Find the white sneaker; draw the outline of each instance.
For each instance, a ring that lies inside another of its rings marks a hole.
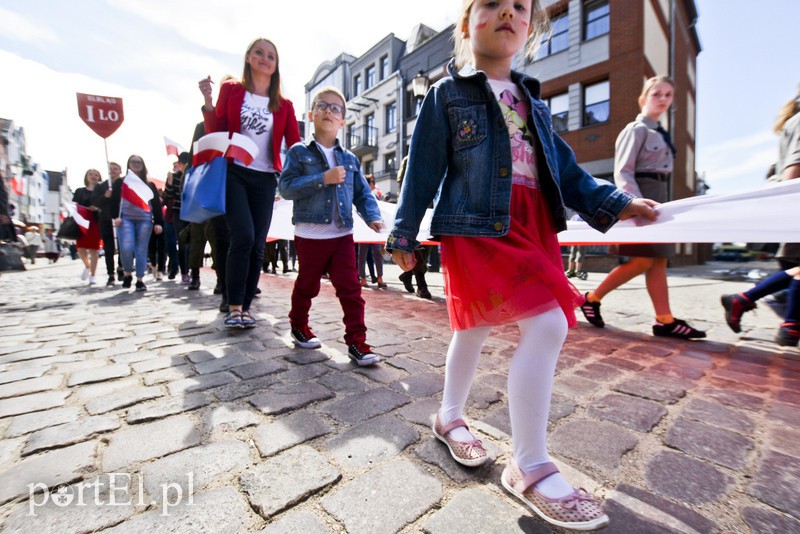
[[[91,285],[95,285],[96,281],[95,280],[95,276],[90,275],[88,278],[88,284]]]
[[[87,279],[90,275],[90,269],[86,268],[85,268],[82,273],[81,276],[81,280],[87,280]]]
[[[166,276],[166,274],[162,271],[156,271],[155,278],[156,281],[162,281],[164,276]]]

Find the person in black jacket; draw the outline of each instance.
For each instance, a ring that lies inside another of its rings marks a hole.
[[[95,187],[92,193],[91,204],[98,208],[98,218],[101,238],[103,243],[104,255],[108,278],[106,286],[115,286],[114,269],[114,259],[116,252],[114,232],[112,221],[118,214],[111,211],[112,202],[119,206],[119,196],[112,201],[112,186],[121,176],[121,166],[115,162],[109,162],[109,180],[102,182]],[[118,261],[117,273],[119,281],[123,280],[121,257]]]

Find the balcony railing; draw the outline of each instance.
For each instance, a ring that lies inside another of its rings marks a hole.
[[[360,158],[368,154],[377,154],[378,146],[378,128],[366,125],[351,128],[347,137],[347,148]]]

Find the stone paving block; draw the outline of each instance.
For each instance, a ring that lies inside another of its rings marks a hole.
[[[618,515],[619,510],[610,506],[614,502],[640,517],[636,522],[641,522],[641,517],[652,519],[657,521],[661,527],[665,526],[670,528],[669,532],[696,532],[700,533],[711,532],[715,531],[715,522],[695,511],[645,490],[628,484],[618,484],[614,490],[607,496],[603,504],[604,509],[610,514],[611,526],[615,532],[622,526],[624,532],[630,532],[636,534],[643,532],[651,533],[650,527],[642,528],[643,524],[629,523],[626,515],[624,519]]]
[[[191,365],[186,364],[180,366],[167,368],[147,373],[143,375],[143,381],[145,385],[150,386],[166,382],[178,381],[195,375],[196,373]]]
[[[667,409],[655,402],[631,396],[615,394],[610,394],[592,402],[587,408],[587,415],[603,420],[612,422],[638,432],[648,432],[659,423],[662,418],[667,414]]]
[[[37,367],[28,367],[13,371],[8,371],[0,372],[0,384],[6,384],[26,379],[39,377],[45,373],[48,369],[46,366]]]
[[[271,388],[250,398],[249,402],[260,411],[268,415],[276,415],[304,407],[314,402],[328,399],[335,396],[330,390],[314,382],[298,384],[293,384]]]
[[[481,419],[472,423],[475,428],[497,439],[502,440],[510,439],[511,435],[511,426],[508,406],[501,406],[491,412]]]
[[[65,362],[60,362],[54,366],[54,372],[60,374],[71,374],[77,371],[81,371],[103,367],[107,366],[109,364],[107,360],[103,359],[86,359],[86,356],[80,353],[75,353],[72,360]]]
[[[443,390],[444,384],[444,377],[438,373],[424,373],[426,374],[414,375],[405,377],[393,383],[390,387],[398,392],[418,398],[427,397],[438,394]]]
[[[712,372],[714,377],[757,386],[769,386],[772,380],[768,377],[732,371],[727,369],[718,369]]]
[[[247,406],[239,406],[231,404],[223,404],[214,406],[205,411],[201,419],[202,426],[201,427],[204,432],[214,432],[218,431],[223,433],[234,432],[246,427],[255,426],[263,423],[263,417],[256,413]]]
[[[588,379],[593,381],[606,382],[618,379],[624,374],[619,368],[613,366],[597,363],[589,363],[574,371],[574,375]]]
[[[291,368],[280,374],[280,380],[285,383],[306,382],[331,372],[331,368],[328,366],[321,363],[312,363],[314,364],[303,365]]]
[[[82,479],[85,473],[95,468],[95,452],[97,443],[93,441],[79,444],[38,455],[22,460],[0,474],[0,505],[22,496],[29,495],[29,484],[41,483],[50,488]]]
[[[86,353],[108,348],[112,346],[112,343],[105,341],[98,341],[94,342],[82,343],[72,346],[65,347],[62,349],[62,353],[67,354],[75,353],[77,352]]]
[[[685,396],[688,389],[692,387],[693,383],[680,379],[663,377],[659,380],[650,379],[638,377],[634,377],[623,381],[615,385],[613,389],[618,392],[653,400],[673,404]]]
[[[116,363],[124,363],[131,364],[157,358],[158,354],[152,351],[140,350],[141,351],[127,352],[107,355]],[[119,352],[120,348],[114,347],[113,352]]]
[[[102,465],[104,472],[111,472],[128,466],[134,463],[161,457],[196,445],[200,442],[201,437],[191,418],[186,415],[179,415],[170,418],[134,426],[116,432],[110,436],[110,441],[103,454]]]
[[[268,389],[275,384],[282,383],[278,375],[268,375],[248,380],[244,380],[220,387],[213,390],[214,395],[220,400],[227,402],[260,393]]]
[[[185,358],[181,356],[162,356],[131,363],[130,365],[134,372],[141,374],[163,369],[184,365],[187,363]]]
[[[253,439],[262,457],[271,456],[281,451],[320,436],[328,434],[332,431],[331,426],[319,417],[307,411],[299,411],[269,423],[261,425],[253,431]]]
[[[361,393],[349,396],[323,407],[322,411],[330,415],[339,421],[349,424],[359,423],[377,415],[389,412],[410,402],[409,397],[386,388],[378,388]]]
[[[754,444],[750,439],[737,433],[724,429],[707,425],[681,417],[668,430],[664,438],[664,443],[668,446],[681,450],[691,455],[714,462],[719,465],[735,469],[742,469],[746,464],[748,455]]]
[[[78,399],[83,402],[100,397],[108,396],[118,391],[135,387],[140,386],[140,380],[134,376],[103,382],[84,385],[74,388],[73,390]]]
[[[334,392],[346,394],[353,393],[360,393],[372,388],[374,385],[369,385],[363,381],[349,374],[337,373],[330,373],[319,378],[317,382],[323,385]]]
[[[344,525],[349,534],[374,534],[378,532],[396,532],[415,520],[442,499],[442,486],[435,478],[407,460],[398,460],[379,466],[330,492],[322,498],[321,503],[324,509]],[[359,502],[359,506],[352,505]]]
[[[414,375],[422,374],[430,371],[430,366],[406,356],[394,356],[391,358],[386,360],[386,364]]]
[[[249,468],[239,476],[239,483],[253,508],[264,518],[269,518],[294,504],[335,483],[341,478],[341,474],[326,460],[324,456],[312,448],[304,445],[300,445]]]
[[[603,509],[609,517],[610,525],[605,530],[618,534],[684,534],[691,531],[683,531],[670,528],[647,517],[636,513],[631,509],[624,506],[616,500],[607,497],[603,502]]]
[[[22,452],[23,457],[42,450],[66,446],[85,441],[96,434],[111,431],[120,427],[119,418],[111,415],[103,416],[86,417],[73,422],[47,427],[30,435]]]
[[[467,533],[490,532],[494,534],[515,534],[520,532],[520,511],[518,507],[513,506],[507,501],[489,492],[477,489],[466,489],[459,492],[443,507],[426,520],[423,525],[424,531],[431,534],[462,534]]]
[[[586,420],[576,420],[567,422],[557,428],[549,437],[550,450],[558,454],[596,466],[606,471],[615,469],[619,466],[622,456],[628,451],[633,449],[639,443],[639,439],[632,433],[618,426],[611,423]]]
[[[769,409],[767,415],[770,421],[781,422],[785,424],[800,428],[800,410],[793,406],[788,404],[778,403],[774,403]]]
[[[600,363],[610,366],[625,370],[634,371],[640,371],[645,368],[641,363],[627,359],[618,357],[612,356],[600,360]]]
[[[388,385],[407,376],[406,372],[400,369],[395,368],[389,365],[379,365],[381,364],[365,367],[355,367],[354,372],[378,383]],[[348,366],[355,365],[348,362]]]
[[[580,399],[590,395],[599,388],[599,384],[592,380],[575,376],[560,376],[556,378],[554,385],[554,391],[558,392],[573,398]]]
[[[187,495],[191,491],[203,490],[216,479],[223,475],[226,480],[232,478],[251,465],[249,446],[239,440],[227,440],[191,448],[148,463],[142,467],[143,486],[149,497],[161,501],[166,490],[169,501],[173,501],[180,495]],[[180,493],[174,488],[181,487]]]
[[[71,391],[50,391],[52,392],[37,393],[23,396],[0,400],[0,418],[46,410],[62,406],[65,404],[67,398],[71,395]]]
[[[305,365],[327,361],[330,357],[323,352],[318,350],[299,349],[285,356],[284,359],[298,365]]]
[[[177,506],[162,509],[160,505],[156,508],[140,514],[110,529],[102,531],[106,534],[152,534],[157,532],[182,533],[237,533],[248,532],[261,523],[240,493],[230,486],[195,494],[191,500],[186,495]]]
[[[199,391],[229,384],[238,380],[232,373],[224,372],[219,373],[197,376],[168,383],[167,387],[171,395],[176,396],[182,395],[190,392]]]
[[[781,425],[768,428],[767,436],[767,443],[770,449],[778,451],[800,459],[800,430]]]
[[[753,533],[766,534],[784,534],[800,532],[800,521],[784,514],[775,513],[763,509],[752,507],[747,507],[741,511],[742,518],[749,527]]]
[[[130,486],[117,479],[113,484],[118,489],[113,497],[108,493],[109,477],[105,476],[88,481],[84,481],[64,488],[68,504],[55,504],[57,490],[51,489],[44,505],[45,494],[40,493],[31,501],[23,502],[14,507],[3,527],[3,532],[24,534],[33,533],[93,533],[115,525],[132,516],[136,511],[134,506],[135,498],[131,496]],[[94,493],[97,487],[101,488],[98,493]]]
[[[424,399],[415,401],[398,410],[397,413],[407,421],[418,424],[430,429],[433,424],[435,416],[441,405],[440,400],[434,399]]]
[[[443,352],[432,352],[426,351],[409,354],[409,357],[435,367],[443,367],[445,364],[446,354],[446,350]]]
[[[755,425],[750,416],[739,410],[724,406],[716,402],[712,402],[701,399],[692,399],[685,405],[682,415],[690,419],[707,423],[720,427],[735,431],[742,434],[748,435],[754,433]]]
[[[764,406],[764,399],[751,395],[737,391],[733,391],[725,389],[712,388],[701,389],[698,394],[709,398],[735,408],[741,408],[755,412],[761,410]]]
[[[706,374],[704,370],[687,367],[666,363],[662,363],[650,367],[642,376],[654,377],[658,378],[664,375],[691,380],[698,380]]]
[[[672,451],[663,451],[656,454],[648,463],[646,468],[645,481],[649,487],[661,495],[692,505],[699,505],[716,501],[724,495],[733,481],[731,477],[710,465],[706,463]]]
[[[271,360],[258,361],[231,369],[231,372],[243,379],[246,380],[284,371],[287,369],[286,363],[278,359],[269,359]]]
[[[126,364],[113,364],[105,366],[91,369],[76,371],[70,375],[67,384],[70,387],[82,384],[104,381],[127,376],[131,374],[130,366]]]
[[[796,458],[778,452],[770,451],[761,461],[759,467],[746,491],[750,495],[779,510],[790,514],[797,519],[800,519],[800,494],[798,490],[800,486],[800,461]]]
[[[42,429],[51,426],[75,421],[78,417],[80,410],[77,406],[58,408],[16,416],[11,421],[4,434],[4,439],[15,437]]]
[[[208,405],[212,400],[211,396],[207,393],[201,392],[178,397],[171,397],[141,405],[135,406],[128,410],[126,420],[127,424],[135,424],[165,417],[176,414],[189,411]]]
[[[487,451],[489,459],[486,464],[478,467],[466,467],[454,461],[446,445],[429,433],[428,438],[414,450],[416,455],[420,460],[438,467],[457,483],[463,485],[475,480],[484,480],[489,477],[497,458],[502,454],[503,450],[491,440],[482,439],[482,442]]]
[[[325,523],[312,513],[307,511],[290,512],[279,520],[270,523],[258,534],[330,534],[331,532],[325,524]]]
[[[779,390],[775,396],[776,400],[780,402],[788,403],[796,406],[800,406],[800,392],[789,390]]]
[[[151,386],[153,387],[138,387],[130,388],[118,391],[105,397],[97,398],[86,403],[86,409],[90,414],[95,415],[119,409],[128,407],[141,402],[161,397],[165,394],[161,387]]]
[[[219,358],[195,364],[195,369],[199,375],[205,375],[222,371],[229,370],[238,366],[245,365],[253,362],[254,361],[242,354],[236,353]]]
[[[347,468],[365,468],[374,464],[378,464],[392,457],[397,456],[407,447],[419,439],[419,434],[413,427],[391,415],[381,415],[355,426],[341,433],[326,441],[326,447],[337,462]]]
[[[27,361],[54,356],[59,352],[57,348],[37,348],[39,349],[23,350],[0,356],[0,364]]]

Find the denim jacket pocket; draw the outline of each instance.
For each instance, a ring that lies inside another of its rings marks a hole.
[[[451,107],[448,112],[451,128],[454,133],[452,138],[453,148],[455,151],[466,149],[480,144],[487,136],[488,121],[487,114],[485,107],[481,105],[466,107]]]

